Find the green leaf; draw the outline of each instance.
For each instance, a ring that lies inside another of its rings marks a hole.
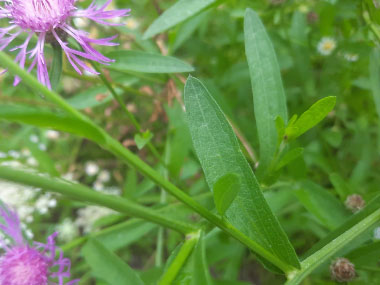
[[[378,0],[364,0],[363,3],[363,7],[366,7],[372,21],[377,24],[380,24],[380,10],[378,6],[379,4]]]
[[[246,11],[244,28],[245,36],[245,49],[249,67],[253,92],[254,108],[260,147],[260,166],[261,170],[266,170],[273,158],[277,148],[277,135],[275,119],[280,116],[286,124],[287,114],[286,99],[281,78],[280,69],[272,43],[259,17],[253,10],[248,8]]]
[[[136,134],[134,137],[134,139],[139,150],[140,150],[153,138],[153,134],[148,130],[143,133]]]
[[[370,61],[369,65],[370,73],[370,78],[371,88],[375,103],[376,109],[379,119],[380,121],[380,50],[377,48],[372,51],[372,52],[370,56]],[[379,12],[380,14],[380,9]]]
[[[204,172],[210,189],[213,189],[216,182],[223,176],[229,173],[238,173],[240,180],[240,191],[228,210],[226,212],[226,218],[229,222],[267,250],[271,252],[279,258],[295,267],[299,267],[299,262],[292,246],[283,230],[267,204],[257,181],[250,167],[241,150],[237,139],[224,115],[215,101],[201,82],[197,78],[189,77],[185,86],[185,94],[184,96],[187,116],[194,147]]]
[[[87,263],[88,263],[92,270],[93,275],[98,278],[105,281],[109,284],[116,285],[140,285],[144,284],[136,272],[135,272],[115,254],[107,249],[99,242],[94,239],[90,239],[82,249],[82,253]]]
[[[277,148],[280,145],[284,137],[285,133],[285,124],[283,120],[280,116],[277,116],[276,120],[275,121],[277,133]]]
[[[109,68],[121,71],[128,71],[146,73],[173,73],[190,72],[195,71],[193,67],[187,63],[173,57],[139,51],[119,51],[108,53],[109,57],[115,59],[115,62],[111,64]]]
[[[29,141],[29,142],[26,143],[33,157],[37,160],[38,164],[38,168],[41,172],[50,174],[52,176],[61,176],[61,175],[57,170],[55,166],[55,162],[49,155],[46,151],[47,150],[42,150],[40,149],[38,144],[33,143]]]
[[[330,175],[329,173],[329,178],[337,193],[340,197],[340,198],[343,202],[346,198],[348,196],[351,194],[353,194],[353,191],[349,188],[348,184],[339,174],[335,173],[331,173]]]
[[[90,88],[85,90],[66,100],[71,106],[77,109],[79,109],[92,108],[103,104],[111,101],[113,98],[109,91],[108,90],[105,86],[95,86],[97,87]],[[120,90],[117,90],[117,92],[121,94]]]
[[[188,154],[192,147],[190,133],[186,122],[185,113],[182,107],[179,103],[174,103],[173,106],[164,108],[169,119],[169,125],[170,131],[168,135],[166,149],[167,161],[168,161],[167,165],[170,173],[170,177],[174,178],[178,177],[181,173],[186,174],[183,171],[182,172],[185,160],[188,156]]]
[[[286,136],[290,139],[294,139],[298,137],[316,125],[326,117],[333,109],[335,105],[336,101],[336,96],[330,96],[322,99],[318,101],[314,104],[306,111],[291,125],[286,128]]]
[[[220,215],[224,216],[225,212],[230,206],[236,197],[239,191],[240,186],[239,183],[239,176],[234,173],[228,173],[220,178],[214,185],[213,188],[214,199],[216,207]]]
[[[211,285],[212,283],[211,277],[209,271],[207,263],[206,252],[204,233],[202,231],[199,239],[192,254],[192,263],[193,267],[192,274],[192,285],[200,285],[198,284],[207,285]]]
[[[53,129],[71,133],[87,138],[99,143],[103,143],[105,139],[102,133],[96,128],[91,125],[77,119],[69,115],[62,113],[49,111],[45,109],[41,109],[22,106],[8,105],[0,105],[0,120],[2,119],[22,123],[44,128]]]
[[[294,191],[296,196],[309,212],[313,214],[317,218],[320,223],[329,229],[332,230],[336,228],[346,221],[350,214],[345,208],[341,202],[336,198],[327,190],[311,182],[307,181],[302,183],[301,188]]]
[[[198,28],[205,18],[206,18],[207,12],[203,12],[196,16],[195,16],[187,21],[181,25],[176,33],[175,38],[172,45],[170,49],[170,53],[172,54],[185,43]]]
[[[178,1],[155,20],[147,30],[144,34],[143,38],[146,39],[154,36],[178,24],[195,15],[201,11],[208,7],[212,4],[216,2],[216,0],[182,0]]]
[[[275,169],[277,171],[279,170],[291,162],[296,159],[303,154],[304,149],[300,147],[297,147],[287,152],[281,159],[276,166]]]
[[[375,242],[368,244],[366,244],[352,251],[348,254],[345,256],[358,267],[362,266],[374,266],[374,268],[378,266],[380,250],[380,241],[375,241]]]
[[[100,232],[99,234],[95,232],[96,239],[104,245],[108,249],[113,251],[118,249],[123,248],[141,239],[142,238],[154,229],[157,228],[157,225],[138,219],[131,219],[127,221],[119,224],[118,224]]]
[[[303,86],[303,93],[308,96],[315,96],[316,91],[313,71],[313,67],[311,63],[311,56],[308,43],[308,38],[309,26],[307,20],[307,14],[300,11],[294,11],[292,18],[291,26],[289,30],[289,37],[291,40],[292,49],[292,53],[297,73],[296,78],[301,86]]]

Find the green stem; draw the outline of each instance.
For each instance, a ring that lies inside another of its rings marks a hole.
[[[130,227],[137,223],[141,222],[141,219],[135,218],[133,218],[115,225],[100,230],[92,233],[86,236],[79,237],[66,244],[62,246],[61,247],[62,250],[66,252],[83,244],[89,239],[103,236],[113,232],[117,232],[127,227]]]
[[[99,76],[107,88],[111,93],[114,98],[119,104],[131,122],[139,133],[143,132],[141,126],[135,117],[128,109],[121,98],[117,93],[99,67],[97,63],[92,63],[92,64],[94,68],[99,74]],[[159,153],[155,147],[154,147],[150,141],[146,144],[152,153],[160,162],[160,163],[164,164]]]
[[[351,228],[316,252],[301,262],[301,269],[298,271],[291,272],[287,274],[288,280],[285,285],[297,285],[307,276],[320,265],[325,262],[361,234],[367,230],[377,222],[380,220],[380,209],[371,214]]]
[[[57,89],[59,85],[62,72],[62,60],[63,62],[62,55],[62,49],[60,45],[56,44],[52,44],[53,54],[53,59],[50,71],[50,75],[51,85],[53,90],[57,90]]]
[[[165,285],[172,284],[181,269],[192,252],[200,236],[200,231],[197,232],[193,233],[192,233],[186,236],[186,239],[182,246],[180,250],[170,265],[167,270],[163,275],[158,283],[158,285]]]
[[[103,82],[97,77],[91,76],[81,75],[75,72],[69,70],[63,69],[63,74],[72,78],[87,82],[99,83]],[[146,93],[140,91],[132,87],[121,84],[117,82],[113,82],[114,85],[122,89],[126,92],[132,93],[132,94],[144,97],[151,99],[152,97]]]
[[[47,177],[49,176],[19,170],[9,167],[0,166],[0,178],[14,182],[28,185],[56,192],[64,195],[76,200],[89,202],[109,208],[128,215],[141,218],[174,230],[184,234],[194,231],[195,227],[166,217],[160,214],[155,211],[126,199],[122,199],[118,196],[108,195],[95,191],[83,185],[77,183],[73,183],[60,179]]]
[[[182,202],[213,224],[248,247],[253,251],[267,260],[279,268],[286,273],[295,269],[292,266],[283,261],[275,255],[259,244],[228,223],[212,213],[206,208],[197,202],[184,192],[169,181],[165,179],[156,171],[117,141],[110,136],[102,129],[95,124],[89,119],[79,112],[66,102],[56,93],[50,90],[38,82],[38,80],[21,68],[4,52],[0,51],[0,63],[11,72],[17,75],[28,85],[33,89],[40,92],[70,114],[88,124],[90,127],[95,128],[102,134],[105,139],[100,142],[101,146],[113,153],[118,157],[123,159],[128,164],[138,170],[140,173],[149,178],[159,186]]]
[[[73,248],[80,246],[90,238],[93,237],[99,237],[103,235],[107,235],[109,233],[117,231],[133,224],[137,223],[141,220],[137,218],[134,218],[108,227],[100,230],[91,234],[87,236],[79,237],[75,239],[61,247],[63,251],[67,251]],[[176,202],[160,208],[153,208],[159,213],[164,213],[171,209],[172,212],[183,205]],[[212,196],[213,193],[209,192],[195,197],[195,199],[202,201]]]
[[[364,19],[366,23],[370,28],[379,41],[380,41],[380,31],[376,25],[372,22],[368,11],[366,11],[364,5],[365,5],[363,1],[363,7],[364,11],[362,15],[363,15],[363,19]]]

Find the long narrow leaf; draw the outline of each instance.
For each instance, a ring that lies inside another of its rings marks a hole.
[[[98,278],[105,281],[109,284],[116,285],[143,285],[143,282],[135,271],[115,254],[104,247],[101,243],[94,239],[92,239],[83,247],[82,252],[83,256],[85,257],[86,261],[90,266],[94,275]]]
[[[277,146],[277,134],[275,120],[279,115],[286,124],[287,120],[287,113],[286,100],[281,78],[280,71],[275,52],[266,30],[257,14],[251,9],[247,9],[245,17],[245,47],[250,73],[253,93],[254,107],[256,121],[260,146],[260,167],[263,171],[267,168],[274,156]]]
[[[163,13],[160,17],[155,20],[145,33],[143,37],[146,39],[154,36],[178,24],[195,15],[212,4],[216,2],[216,0],[180,0]]]
[[[188,122],[194,146],[207,180],[210,189],[212,189],[217,181],[223,176],[229,173],[237,173],[240,177],[240,190],[232,204],[226,212],[226,217],[228,221],[273,254],[294,267],[299,267],[299,262],[293,248],[277,220],[271,211],[263,196],[262,192],[254,175],[240,148],[236,137],[231,127],[217,104],[201,82],[193,77],[188,78],[185,88],[185,103]]]

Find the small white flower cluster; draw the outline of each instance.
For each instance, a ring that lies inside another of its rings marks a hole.
[[[0,180],[0,200],[8,205],[12,208],[17,211],[21,221],[28,223],[32,222],[34,218],[33,216],[36,212],[42,215],[47,213],[50,208],[54,208],[57,203],[56,199],[49,193],[43,194],[40,193],[40,189],[37,189],[32,187],[21,185],[11,182]]]
[[[42,151],[46,151],[47,149],[47,147],[45,143],[40,142],[40,138],[35,134],[33,134],[29,136],[29,141],[35,144],[38,144],[38,148]]]
[[[337,45],[336,41],[334,38],[330,37],[323,37],[319,42],[317,46],[317,50],[320,54],[324,56],[328,56],[332,54],[332,52],[336,49]]]
[[[97,178],[93,185],[93,188],[98,191],[101,191],[106,189],[104,186],[104,184],[110,181],[111,176],[108,170],[102,170],[97,177]]]
[[[11,150],[6,153],[4,152],[0,152],[0,159],[6,159],[5,161],[1,162],[1,165],[5,166],[16,167],[22,166],[21,161],[27,165],[30,166],[37,166],[38,164],[37,160],[33,157],[30,151],[30,150],[25,148],[21,150],[21,152],[15,150]]]
[[[96,163],[92,161],[88,161],[85,165],[85,173],[89,176],[93,176],[97,175],[99,171],[99,167]]]
[[[380,227],[376,227],[374,230],[374,236],[373,236],[375,240],[380,240]]]
[[[103,191],[105,188],[104,184],[110,181],[111,177],[110,172],[107,170],[101,170],[100,172],[100,167],[96,163],[92,161],[88,161],[85,165],[85,171],[86,175],[93,177],[96,176],[96,180],[93,184],[93,188],[98,191]]]
[[[344,59],[348,61],[349,62],[355,62],[359,59],[359,55],[354,53],[348,52],[347,52],[343,54]]]
[[[57,227],[56,230],[60,232],[60,239],[65,242],[71,241],[73,239],[77,236],[82,229],[85,234],[97,229],[94,226],[95,222],[101,218],[111,214],[115,213],[113,210],[103,207],[93,205],[84,207],[78,210],[76,219],[73,221],[68,218],[64,219]],[[121,191],[118,187],[107,187],[103,185],[111,180],[111,173],[107,170],[101,170],[98,164],[93,161],[87,161],[84,167],[84,171],[86,175],[95,178],[93,185],[94,190],[111,195],[120,195]],[[75,172],[69,172],[61,177],[74,182]]]
[[[72,240],[76,237],[78,236],[78,228],[76,224],[69,218],[65,218],[61,223],[57,225],[56,229],[59,233],[58,237],[61,241],[66,242],[68,242]]]
[[[93,230],[94,230],[94,223],[101,218],[109,215],[115,213],[113,210],[104,207],[96,206],[88,206],[78,210],[78,216],[74,223],[80,228],[82,228],[84,233],[88,233]]]

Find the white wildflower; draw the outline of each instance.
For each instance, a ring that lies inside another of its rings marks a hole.
[[[380,227],[376,227],[374,230],[374,239],[376,240],[380,240]]]
[[[47,193],[42,195],[36,200],[35,206],[37,210],[40,214],[45,214],[48,212],[49,208],[53,208],[56,207],[57,203],[56,199],[52,197],[53,196],[49,193]]]
[[[343,55],[345,59],[346,60],[350,62],[355,62],[359,59],[359,55],[358,54],[346,52],[346,53],[343,54]]]
[[[66,242],[68,242],[74,239],[78,234],[78,228],[70,218],[65,218],[62,223],[59,224],[56,228],[56,229],[59,233],[58,237],[61,241]]]
[[[330,37],[323,37],[318,44],[317,49],[320,54],[326,56],[330,55],[336,48],[337,46],[337,44],[334,38]]]
[[[38,145],[38,148],[42,151],[46,151],[47,150],[47,146],[45,144],[41,143]]]
[[[57,131],[53,130],[49,130],[47,131],[46,132],[46,137],[51,140],[56,140],[60,137],[60,133]]]
[[[104,186],[102,182],[97,180],[93,185],[93,187],[96,191],[100,191],[104,190]]]
[[[75,221],[75,225],[82,228],[84,233],[88,233],[94,229],[93,227],[95,222],[101,218],[109,215],[115,213],[113,210],[104,207],[96,206],[88,206],[86,207],[78,210],[78,216],[76,220]]]
[[[2,158],[6,158],[7,156],[7,154],[3,152],[0,152],[0,160]]]
[[[21,156],[20,152],[19,152],[15,150],[10,150],[8,153],[9,156],[15,159],[19,159]]]
[[[34,188],[2,180],[0,180],[0,200],[8,205],[17,211],[19,216],[22,221],[29,222],[33,221],[33,216],[34,208],[31,202],[31,200],[35,197],[36,193]]]
[[[86,163],[85,168],[85,172],[88,176],[92,176],[96,175],[99,171],[99,166],[94,162],[90,161]]]
[[[33,134],[31,136],[30,134],[29,140],[33,143],[38,143],[39,141],[39,137],[37,135]]]
[[[38,161],[33,157],[29,157],[26,162],[28,165],[33,166],[38,166]]]
[[[31,154],[30,150],[26,148],[25,148],[21,150],[21,153],[23,157],[29,157]]]
[[[97,178],[99,181],[104,183],[109,182],[111,175],[110,177],[110,172],[106,170],[102,170],[99,174]]]
[[[74,177],[74,173],[73,172],[69,172],[65,174],[62,176],[63,179],[73,182],[75,181]]]

